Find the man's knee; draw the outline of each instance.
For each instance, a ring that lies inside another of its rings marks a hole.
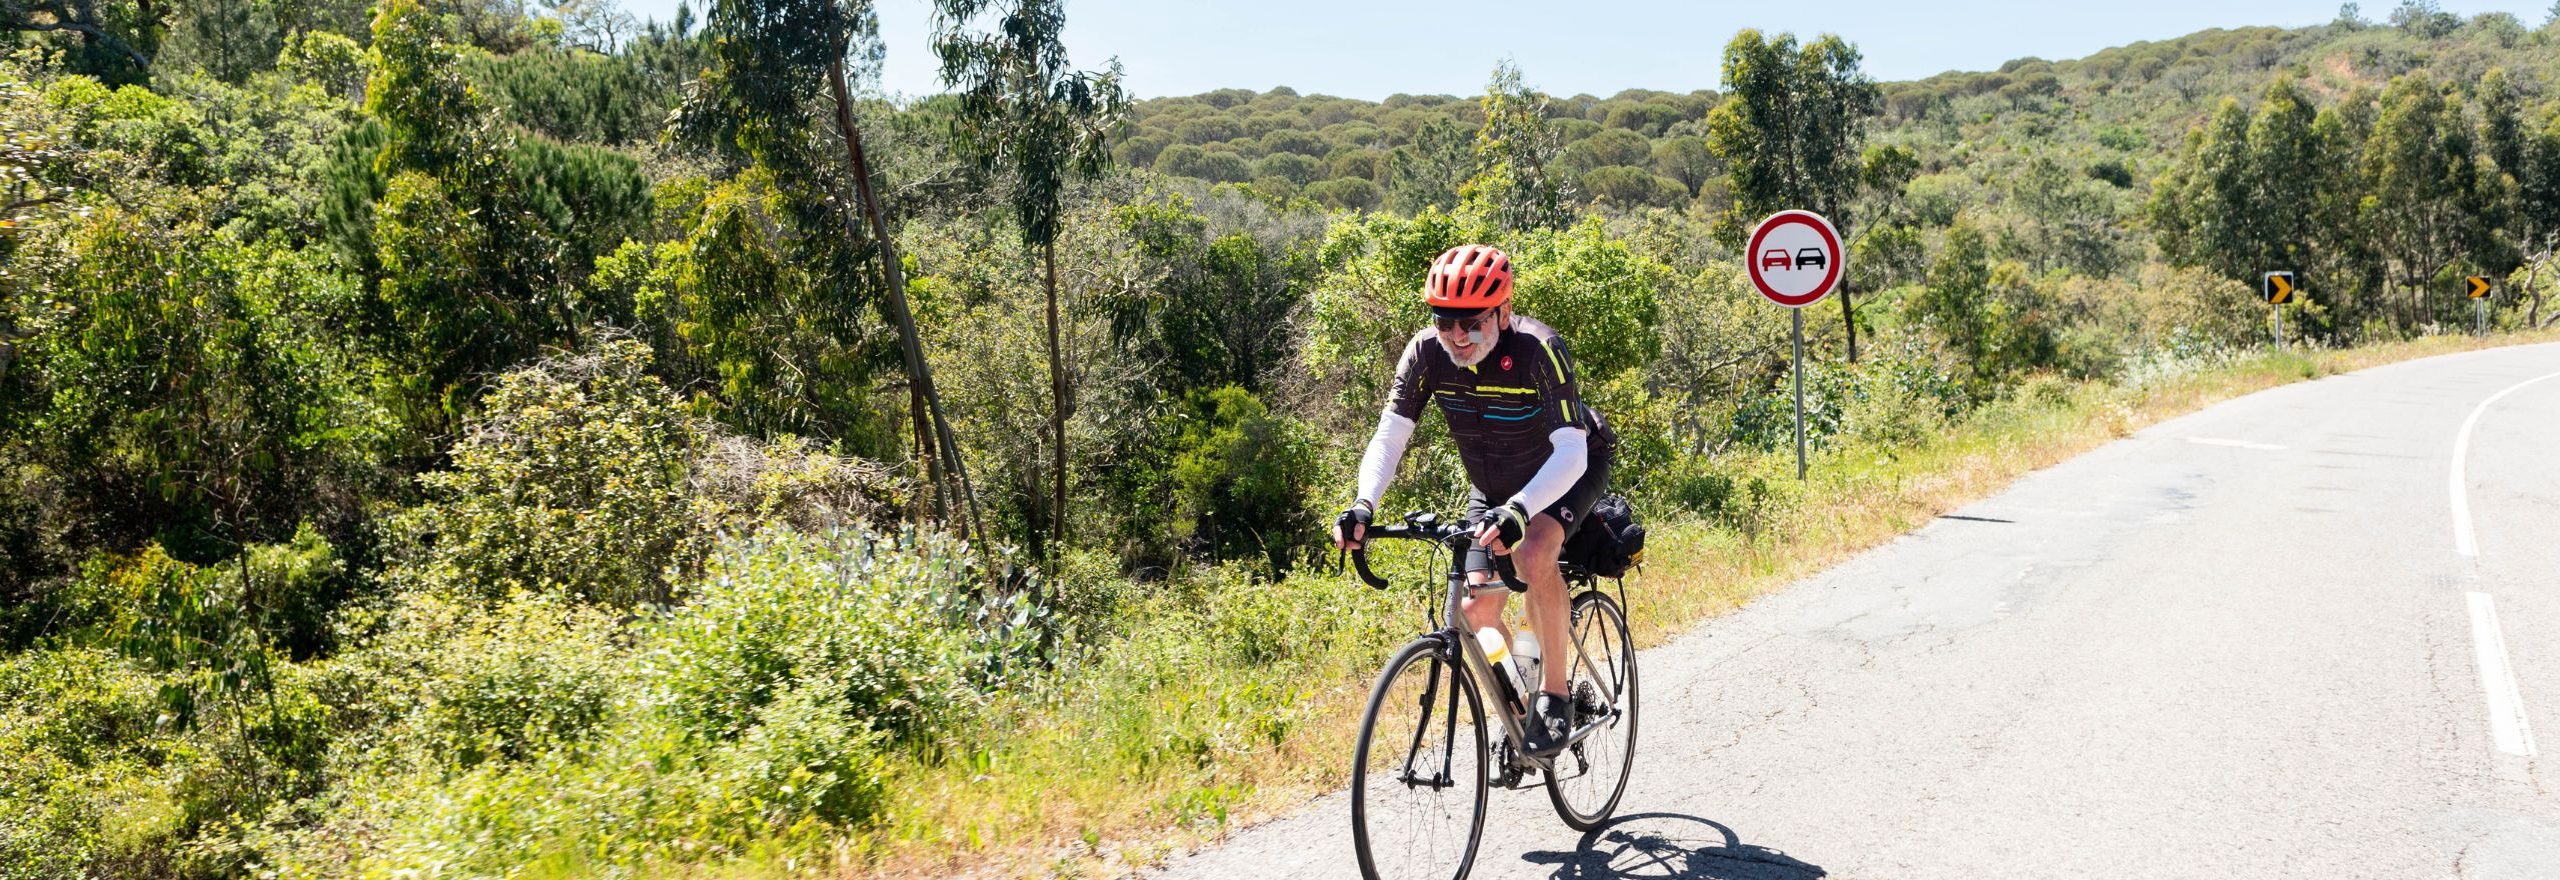
[[[1526,563],[1543,566],[1553,566],[1559,557],[1564,537],[1564,530],[1561,524],[1547,514],[1542,513],[1533,517],[1514,553],[1515,563]]]

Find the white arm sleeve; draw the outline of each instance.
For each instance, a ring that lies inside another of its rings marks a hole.
[[[1377,429],[1364,454],[1360,467],[1357,500],[1366,503],[1374,510],[1394,477],[1404,453],[1416,427],[1416,422],[1389,411],[1382,414]]]
[[[1510,499],[1534,515],[1559,501],[1583,475],[1588,467],[1587,452],[1587,434],[1583,429],[1569,427],[1556,429],[1548,435],[1553,451],[1546,461],[1521,490]]]

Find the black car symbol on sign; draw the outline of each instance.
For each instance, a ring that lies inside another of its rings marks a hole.
[[[1798,251],[1795,258],[1795,268],[1801,269],[1812,268],[1827,268],[1827,255],[1821,248],[1803,248]]]

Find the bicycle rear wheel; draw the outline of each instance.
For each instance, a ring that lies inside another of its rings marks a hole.
[[[1370,880],[1454,880],[1468,874],[1480,840],[1487,802],[1489,749],[1484,714],[1475,686],[1442,638],[1427,636],[1407,645],[1387,664],[1372,693],[1360,727],[1351,782],[1351,809],[1356,855],[1364,877]]]
[[[1560,817],[1574,830],[1591,831],[1607,821],[1622,797],[1630,775],[1637,727],[1637,664],[1623,614],[1611,597],[1592,589],[1576,596],[1571,607],[1570,644],[1546,649],[1566,656],[1569,691],[1576,707],[1576,725],[1589,726],[1597,720],[1601,726],[1556,756],[1545,783],[1552,803]]]

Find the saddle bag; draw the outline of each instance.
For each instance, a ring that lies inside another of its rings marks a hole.
[[[1609,493],[1595,502],[1585,522],[1569,541],[1562,555],[1564,559],[1601,578],[1619,578],[1642,561],[1646,532],[1625,497]]]

